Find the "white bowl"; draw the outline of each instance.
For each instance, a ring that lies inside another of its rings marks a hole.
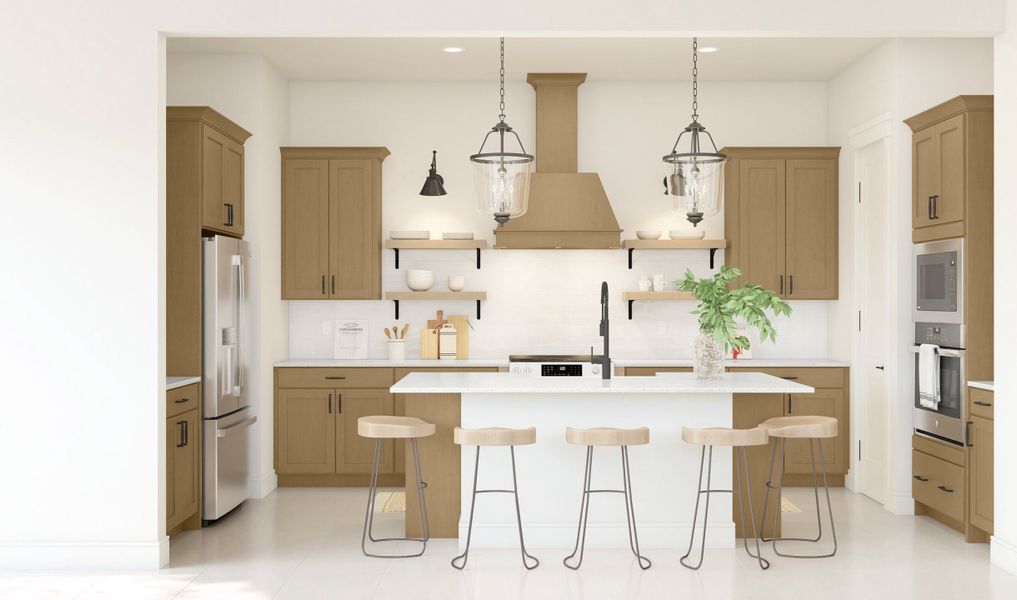
[[[669,230],[669,236],[671,240],[690,240],[703,239],[705,236],[705,230]]]
[[[449,276],[448,281],[448,287],[450,291],[454,292],[458,292],[462,291],[465,287],[465,277],[461,275],[457,275],[455,276]]]
[[[471,232],[442,232],[442,240],[473,240],[475,235]]]
[[[424,270],[408,270],[406,274],[406,282],[411,291],[427,291],[434,285],[434,275],[432,271]]]
[[[662,231],[652,230],[637,230],[636,233],[637,238],[641,240],[655,240],[660,238],[662,234]]]
[[[430,238],[430,231],[390,231],[390,239],[397,240],[426,240]]]

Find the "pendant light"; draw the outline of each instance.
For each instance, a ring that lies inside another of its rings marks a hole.
[[[670,153],[662,158],[667,168],[664,180],[665,193],[674,196],[673,211],[684,212],[688,221],[697,226],[704,218],[718,212],[723,183],[722,166],[728,157],[719,152],[711,136],[698,120],[698,39],[693,37],[692,102],[692,121],[679,135]],[[703,133],[708,139],[713,152],[703,148],[700,137]],[[686,135],[687,149],[679,150],[679,146]]]
[[[500,111],[498,123],[487,133],[477,154],[471,155],[470,159],[474,164],[474,177],[479,210],[487,214],[491,214],[500,227],[510,219],[521,216],[527,211],[530,177],[534,156],[526,152],[518,135],[505,121],[505,67],[504,38],[500,38]],[[492,134],[497,134],[498,144],[497,151],[485,152],[484,148]],[[506,134],[512,134],[519,151],[506,151],[506,138]]]
[[[447,194],[443,184],[444,182],[443,177],[437,173],[436,164],[436,151],[432,151],[432,160],[430,169],[427,177],[420,192],[420,196],[443,196]]]

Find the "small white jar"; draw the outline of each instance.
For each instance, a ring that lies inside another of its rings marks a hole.
[[[406,352],[405,339],[388,339],[388,359],[394,361],[403,361],[406,357]]]
[[[462,275],[453,275],[448,277],[448,287],[450,291],[454,292],[458,292],[462,291],[465,287],[465,277]]]

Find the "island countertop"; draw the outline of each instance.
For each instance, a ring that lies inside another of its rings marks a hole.
[[[411,373],[391,387],[390,392],[398,394],[443,394],[447,393],[510,394],[685,394],[784,393],[813,393],[812,387],[762,373],[739,372],[724,374],[721,378],[710,380],[700,379],[691,373],[665,373],[652,377],[631,377],[617,376],[609,380],[587,377],[546,377],[509,373]]]

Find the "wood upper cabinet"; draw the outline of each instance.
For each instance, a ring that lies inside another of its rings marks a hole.
[[[993,496],[994,492],[993,476],[994,468],[994,426],[993,421],[982,417],[972,416],[970,430],[971,435],[968,466],[969,488],[968,516],[971,524],[989,534],[993,534],[994,506]]]
[[[730,243],[726,263],[739,268],[743,274],[738,283],[760,285],[787,299],[836,299],[838,295],[838,148],[724,148],[730,158],[725,168],[725,230]]]
[[[337,405],[334,389],[286,389],[278,391],[276,415],[276,438],[277,470],[280,474],[295,473],[334,473],[336,464],[336,417]]]
[[[282,246],[282,299],[381,299],[381,163],[389,153],[386,148],[282,148],[282,195],[283,217]]]
[[[970,215],[981,214],[987,204],[991,221],[992,185],[992,133],[993,96],[959,96],[905,120],[912,130],[912,212],[913,242],[920,242],[964,236],[973,223],[968,222]]]

